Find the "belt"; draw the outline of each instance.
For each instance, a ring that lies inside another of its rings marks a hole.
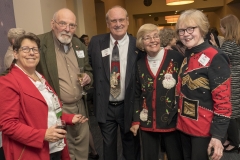
[[[116,106],[118,106],[124,103],[124,101],[109,101],[109,105]]]

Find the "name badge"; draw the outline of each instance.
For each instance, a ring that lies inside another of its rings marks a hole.
[[[60,106],[57,96],[53,94],[51,98],[54,110],[57,117],[57,118],[61,117],[62,113],[62,108]]]
[[[85,57],[84,52],[83,50],[79,50],[77,51],[76,51],[78,58],[84,58]]]
[[[150,68],[159,68],[160,62],[161,61],[157,60],[155,61],[150,61],[149,64]]]
[[[198,60],[198,62],[204,66],[206,66],[206,65],[209,61],[211,59],[204,54],[202,54]]]
[[[108,48],[106,49],[105,49],[101,51],[102,55],[102,57],[104,57],[110,55],[110,49]]]

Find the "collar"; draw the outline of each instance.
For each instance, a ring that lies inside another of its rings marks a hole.
[[[40,79],[41,83],[45,84],[46,80],[42,77],[42,75],[35,70],[35,72],[39,79]],[[19,66],[15,63],[15,66],[21,70],[27,77],[29,77],[27,73]],[[31,78],[30,79],[33,81]]]
[[[198,53],[204,50],[209,47],[211,47],[211,45],[206,41],[205,41],[199,45],[194,47],[190,49],[186,49],[185,53],[187,57],[188,55],[189,57],[192,53],[196,54],[194,53]]]
[[[119,47],[125,44],[126,41],[128,37],[127,32],[121,40],[116,40],[118,41],[118,45]],[[116,41],[112,36],[110,33],[110,41],[111,45],[115,46],[114,45],[115,41]]]

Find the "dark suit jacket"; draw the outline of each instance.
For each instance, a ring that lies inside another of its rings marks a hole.
[[[95,113],[97,120],[101,123],[105,123],[106,121],[109,102],[110,90],[110,60],[109,56],[102,57],[101,51],[109,47],[110,43],[110,33],[106,34],[99,35],[92,37],[88,49],[89,59],[93,69],[94,82],[93,87],[94,85],[94,97],[93,95],[95,109]],[[132,116],[134,99],[135,85],[134,87],[135,79],[135,75],[136,63],[138,56],[138,51],[136,47],[136,42],[135,38],[129,35],[129,45],[127,59],[125,86],[124,111],[124,124],[125,132],[128,132],[130,128],[132,120]]]
[[[55,48],[52,31],[51,31],[44,34],[37,36],[39,37],[41,42],[41,46],[40,61],[37,67],[37,71],[44,75],[44,76],[48,82],[54,89],[59,97],[60,97],[60,91],[58,74],[57,63],[56,57]],[[86,73],[90,76],[91,80],[91,84],[86,87],[88,87],[92,85],[93,81],[92,73],[92,69],[90,65],[89,66],[89,61],[87,51],[85,46],[83,43],[82,44],[78,38],[73,37],[72,40],[72,46],[75,52],[75,55],[77,50],[83,50],[85,55],[85,58],[78,58],[76,54],[76,56],[78,63],[79,67],[84,67]]]

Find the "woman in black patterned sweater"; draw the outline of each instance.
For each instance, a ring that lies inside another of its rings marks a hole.
[[[209,23],[205,14],[198,10],[185,10],[180,16],[176,25],[176,29],[178,37],[187,48],[185,51],[185,58],[179,71],[178,82],[176,86],[176,92],[178,107],[178,112],[177,127],[180,131],[183,149],[184,160],[207,160],[210,158],[213,160],[220,160],[223,154],[223,147],[221,141],[226,134],[230,119],[231,113],[231,104],[230,100],[231,94],[231,82],[229,62],[227,55],[212,46],[203,39],[208,31]]]
[[[220,20],[220,27],[221,31],[225,38],[225,40],[222,45],[221,50],[226,54],[227,54],[230,60],[231,68],[231,91],[232,95],[231,97],[232,109],[232,113],[231,118],[227,132],[228,136],[227,140],[223,144],[225,148],[224,151],[227,152],[231,152],[236,150],[240,151],[239,145],[240,141],[239,140],[239,133],[237,121],[240,117],[240,85],[239,81],[240,75],[240,23],[238,18],[234,15],[229,15]]]
[[[177,109],[175,105],[175,86],[177,82],[178,71],[184,57],[178,51],[163,49],[160,45],[161,38],[159,36],[159,31],[156,25],[152,24],[143,24],[138,31],[136,44],[139,49],[146,53],[146,55],[137,61],[136,79],[135,100],[134,106],[133,121],[131,129],[132,133],[136,136],[138,130],[140,130],[142,143],[143,160],[158,160],[160,144],[160,138],[165,147],[168,160],[183,160],[182,154],[182,150],[179,133],[176,129]]]

